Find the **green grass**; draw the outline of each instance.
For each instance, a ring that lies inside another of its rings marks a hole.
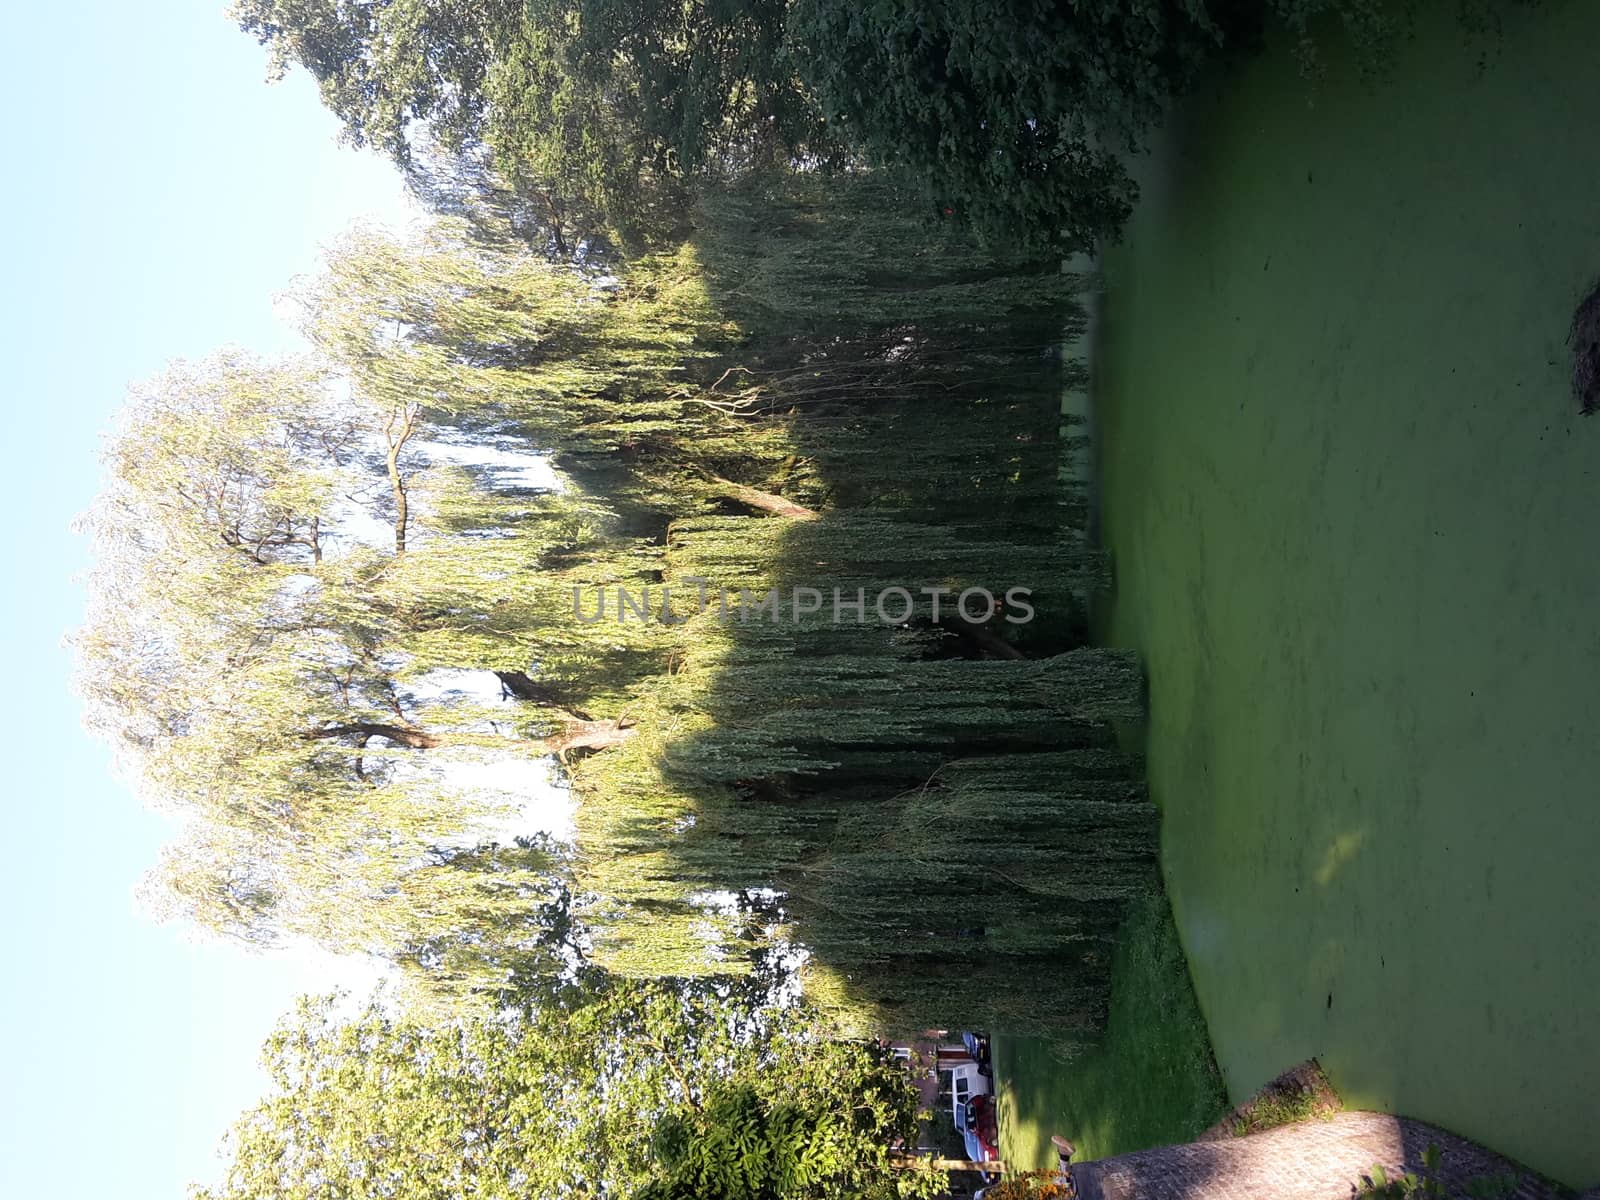
[[[1095,370],[1103,527],[1118,585],[1104,639],[1142,651],[1150,683],[1149,777],[1163,816],[1163,868],[1181,937],[1228,1089],[1237,1102],[1293,1063],[1317,1056],[1348,1106],[1403,1112],[1475,1138],[1579,1187],[1600,1181],[1593,1080],[1600,1057],[1600,907],[1595,890],[1600,840],[1600,419],[1582,420],[1568,392],[1565,338],[1575,303],[1600,272],[1599,4],[1551,0],[1513,8],[1485,63],[1445,13],[1399,50],[1389,80],[1366,85],[1333,53],[1313,105],[1287,54],[1262,58],[1186,108],[1181,125],[1147,166],[1144,197],[1121,247],[1109,255]],[[1158,1053],[1143,1054],[1124,1031],[1099,1061],[1056,1068],[1032,1050],[1005,1050],[1019,1089],[1015,1151],[1032,1153],[1051,1122],[1096,1150],[1164,1137]]]
[[[1002,1158],[1021,1168],[1052,1166],[1056,1158],[1049,1137],[1059,1132],[1074,1142],[1081,1158],[1095,1158],[1158,1144],[1189,1140],[1221,1116],[1227,1104],[1165,899],[1154,894],[1131,912],[1113,963],[1112,1003],[1106,1035],[1100,1044],[1067,1062],[1058,1057],[1051,1043],[1044,1039],[995,1037],[993,1044]]]
[[[1317,1097],[1309,1092],[1301,1092],[1287,1097],[1270,1093],[1249,1104],[1247,1113],[1230,1123],[1233,1136],[1245,1136],[1312,1119],[1323,1112]]]

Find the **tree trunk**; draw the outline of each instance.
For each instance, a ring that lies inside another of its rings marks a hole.
[[[729,480],[716,475],[708,475],[709,480],[715,484],[722,494],[752,508],[778,516],[794,519],[813,519],[818,515],[816,511],[780,496]]]
[[[400,461],[404,448],[415,432],[420,408],[408,402],[391,411],[384,430],[387,447],[386,466],[396,510],[394,530],[396,554],[403,554],[407,546],[409,507],[409,481],[400,469]]]
[[[553,753],[563,758],[572,751],[583,750],[601,751],[620,745],[636,734],[636,730],[631,721],[624,718],[613,720],[597,720],[579,721],[570,725],[558,735],[543,740],[540,744],[544,753]]]
[[[408,514],[408,486],[398,470],[399,445],[390,449],[387,463],[396,510],[395,523],[395,548],[397,555],[406,552],[407,542]]]
[[[535,741],[514,743],[519,747],[539,755],[554,754],[564,758],[571,752],[583,750],[600,751],[621,745],[636,733],[632,719],[624,718],[602,720],[580,719],[564,713],[564,728],[553,736]],[[396,745],[411,749],[433,749],[462,739],[436,734],[414,727],[372,722],[350,722],[321,727],[301,734],[307,740],[329,740],[350,737],[358,738],[358,747],[364,747],[371,738],[383,738]]]

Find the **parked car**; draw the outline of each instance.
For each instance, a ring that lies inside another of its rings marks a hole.
[[[962,1043],[973,1058],[980,1073],[986,1076],[992,1075],[990,1044],[987,1035],[965,1030],[961,1035]]]
[[[968,1159],[974,1163],[1000,1159],[997,1144],[997,1129],[992,1095],[980,1094],[954,1110],[954,1125],[962,1137]],[[985,1182],[999,1177],[997,1172],[985,1172]]]
[[[984,1149],[986,1158],[999,1159],[997,1115],[993,1096],[989,1094],[980,1094],[969,1101],[967,1124],[977,1134]]]

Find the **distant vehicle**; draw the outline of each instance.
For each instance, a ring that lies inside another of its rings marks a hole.
[[[986,1035],[965,1030],[961,1035],[962,1042],[976,1064],[979,1072],[986,1076],[992,1075],[990,1043]]]

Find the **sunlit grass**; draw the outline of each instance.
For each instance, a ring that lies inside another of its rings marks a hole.
[[[1221,1069],[1236,1099],[1313,1056],[1350,1107],[1404,1113],[1473,1138],[1582,1188],[1600,1179],[1593,1096],[1599,1050],[1600,934],[1593,896],[1600,747],[1591,719],[1600,675],[1597,428],[1572,397],[1570,323],[1600,268],[1594,187],[1600,107],[1590,50],[1600,36],[1600,4],[1514,5],[1486,60],[1459,33],[1455,4],[1429,2],[1381,87],[1331,47],[1313,106],[1288,46],[1254,59],[1195,101],[1146,162],[1141,199],[1122,243],[1106,256],[1093,371],[1100,533],[1114,565],[1115,596],[1097,611],[1097,641],[1139,650],[1149,678],[1148,783],[1162,815],[1162,869]]]
[[[1001,1152],[1008,1163],[1023,1168],[1052,1165],[1056,1157],[1049,1136],[1060,1132],[1076,1145],[1081,1160],[1190,1139],[1218,1119],[1227,1108],[1226,1099],[1165,897],[1154,893],[1131,911],[1113,965],[1111,1008],[1105,1037],[1099,1044],[1067,1061],[1048,1039],[995,1037],[993,1049],[999,1103]]]

